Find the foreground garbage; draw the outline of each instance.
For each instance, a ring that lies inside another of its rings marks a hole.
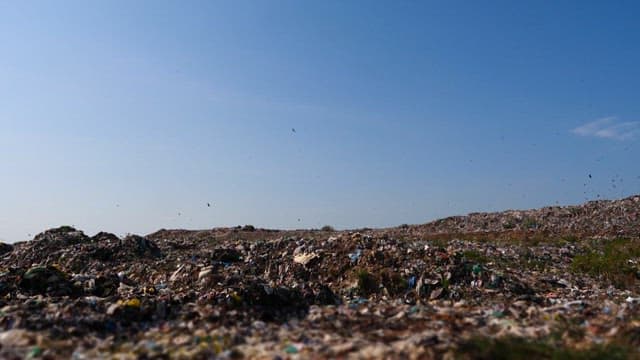
[[[144,237],[132,235],[122,238],[104,232],[91,237],[71,227],[61,227],[43,232],[30,241],[0,247],[0,358],[88,358],[257,358],[261,359],[312,358],[532,358],[635,358],[640,348],[640,196],[621,200],[590,203],[581,206],[456,217],[424,225],[373,230],[345,231],[281,231],[257,229],[251,226],[200,231],[162,230]]]

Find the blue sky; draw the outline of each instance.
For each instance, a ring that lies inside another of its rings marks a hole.
[[[276,228],[318,227],[327,224],[340,228],[375,227],[424,222],[440,217],[470,212],[580,203],[586,199],[617,198],[640,192],[640,123],[640,45],[640,5],[636,2],[488,2],[260,1],[250,2],[178,1],[30,2],[0,2],[0,240],[22,241],[47,228],[67,223],[89,232],[146,233],[162,228],[199,228],[244,224]]]

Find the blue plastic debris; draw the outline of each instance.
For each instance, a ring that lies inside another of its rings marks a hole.
[[[416,285],[416,276],[411,276],[408,281],[408,285],[409,289],[414,288]]]
[[[287,345],[289,346],[285,347],[285,352],[288,354],[297,354],[299,351],[297,347],[293,345]]]
[[[351,262],[355,262],[360,258],[362,254],[362,250],[360,249],[356,249],[355,252],[351,253],[348,254],[349,258],[350,258]]]
[[[359,305],[365,304],[368,303],[369,300],[367,298],[359,297],[357,298],[355,298],[350,301],[350,307],[356,307]]]
[[[169,286],[165,283],[161,283],[163,282],[156,284],[155,286],[156,290],[160,290],[165,289]]]

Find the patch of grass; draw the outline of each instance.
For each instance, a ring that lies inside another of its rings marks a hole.
[[[508,230],[514,229],[516,227],[514,223],[510,222],[506,222],[502,224],[503,228],[503,229]]]
[[[448,244],[449,244],[449,240],[440,238],[436,238],[429,241],[429,245],[438,248],[447,248]]]
[[[60,232],[74,232],[77,230],[73,227],[68,225],[63,225],[56,229]]]
[[[474,338],[464,343],[457,349],[456,359],[493,359],[497,360],[506,359],[553,359],[585,360],[596,359],[628,359],[633,353],[630,349],[616,345],[604,345],[595,346],[589,349],[582,350],[578,350],[560,346],[553,346],[547,343],[539,341],[531,341],[521,338],[512,337],[508,338],[497,339],[483,338]]]
[[[573,235],[569,235],[561,237],[561,240],[566,243],[573,244],[577,243],[579,240],[579,238],[577,236]]]
[[[524,220],[522,224],[523,229],[537,229],[539,225],[534,219],[533,219],[528,218]]]
[[[483,254],[476,250],[466,250],[462,252],[462,254],[463,258],[470,262],[474,263],[485,264],[489,262],[489,259]]]
[[[376,278],[372,274],[365,270],[359,270],[356,275],[357,275],[357,291],[360,296],[366,297],[378,291],[378,282]]]
[[[443,290],[443,292],[447,293],[449,290],[450,282],[451,281],[444,276],[441,276],[440,283],[441,281],[441,286]]]
[[[393,296],[401,294],[407,291],[409,286],[408,281],[404,278],[398,273],[393,272],[389,270],[384,270],[381,274],[381,283],[389,292]]]
[[[251,232],[256,231],[256,228],[252,225],[245,225],[240,229],[243,231]]]
[[[591,249],[583,254],[575,256],[572,262],[571,267],[574,272],[585,273],[597,277],[601,277],[609,281],[615,286],[621,288],[629,288],[636,284],[638,278],[637,273],[638,269],[629,260],[640,258],[640,242],[627,239],[616,239],[607,242],[599,248]]]

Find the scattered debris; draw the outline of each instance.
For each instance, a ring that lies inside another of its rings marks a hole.
[[[473,214],[424,225],[354,232],[333,230],[283,231],[259,229],[250,225],[200,231],[162,230],[146,236],[129,235],[123,239],[105,232],[91,237],[69,226],[45,231],[30,241],[0,247],[0,358],[282,358],[299,357],[344,358],[357,355],[363,358],[425,358],[493,356],[502,348],[550,357],[585,353],[590,349],[605,349],[611,354],[626,354],[624,349],[611,347],[637,340],[640,312],[640,245],[636,245],[640,197],[615,201],[592,202],[579,207],[558,207],[520,212],[511,211],[493,214]]]

